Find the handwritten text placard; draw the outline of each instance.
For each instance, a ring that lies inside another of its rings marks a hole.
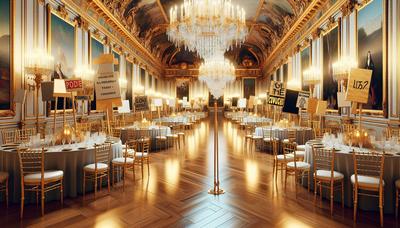
[[[352,69],[348,80],[348,87],[346,96],[346,100],[361,103],[367,103],[368,101],[370,85],[372,72],[371,70],[363,69]]]

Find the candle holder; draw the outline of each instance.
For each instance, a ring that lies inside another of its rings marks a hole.
[[[35,109],[36,119],[36,129],[38,133],[40,129],[39,122],[39,91],[41,87],[41,83],[52,73],[54,66],[54,60],[52,56],[48,55],[46,51],[40,49],[36,49],[31,53],[29,53],[26,57],[25,70],[26,76],[28,83],[28,85],[34,87],[36,90],[36,105]],[[28,82],[33,82],[31,83]]]

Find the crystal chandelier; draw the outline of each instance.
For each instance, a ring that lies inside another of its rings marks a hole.
[[[219,98],[223,95],[226,84],[235,80],[236,77],[235,72],[235,68],[231,62],[223,57],[223,55],[218,55],[214,58],[206,59],[204,63],[202,63],[199,69],[199,80],[205,82],[210,92],[215,98]]]
[[[358,63],[357,62],[357,61],[352,58],[347,56],[344,56],[341,58],[336,62],[332,64],[333,76],[334,80],[338,81],[343,80],[347,80],[348,78],[348,76],[352,68],[357,68]]]
[[[205,59],[213,56],[216,52],[229,50],[236,46],[240,46],[245,40],[248,33],[248,29],[246,25],[246,18],[244,9],[231,3],[231,0],[184,0],[184,2],[180,7],[176,6],[170,9],[170,24],[167,30],[168,39],[177,46],[183,45],[189,51],[197,52],[200,57]],[[180,12],[178,14],[178,8]]]
[[[319,83],[321,79],[321,72],[317,67],[313,67],[313,66],[303,71],[303,83],[306,85],[315,85]]]

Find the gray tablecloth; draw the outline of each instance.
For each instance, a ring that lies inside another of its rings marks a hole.
[[[384,179],[385,183],[384,192],[384,213],[394,213],[395,203],[395,193],[396,189],[394,183],[400,176],[400,156],[386,156],[384,166]],[[350,180],[350,176],[354,174],[354,165],[353,161],[352,154],[347,152],[337,152],[335,158],[335,171],[341,172],[344,176],[345,192],[345,205],[349,207],[353,207],[352,185]],[[378,210],[378,198],[371,197],[359,196],[359,201],[358,208],[365,210]],[[305,161],[311,164],[312,169],[313,167],[313,160],[312,149],[311,145],[307,143],[306,146]],[[335,193],[335,201],[340,201],[340,190]],[[327,191],[326,193],[325,191],[324,196],[328,197]],[[311,186],[314,184],[312,179]],[[302,183],[306,185],[307,181]]]
[[[95,150],[93,149],[65,151],[58,151],[52,152],[51,149],[47,152],[45,152],[45,170],[62,170],[64,173],[64,197],[76,197],[82,193],[82,187],[83,167],[88,164],[93,163],[95,159]],[[6,171],[10,174],[9,183],[9,192],[10,202],[16,203],[20,201],[21,192],[20,179],[20,170],[18,154],[14,151],[4,151],[0,150],[0,170]],[[112,145],[112,154],[110,154],[110,161],[114,158],[122,156],[122,146],[120,142]],[[52,191],[47,193],[46,194],[46,200],[52,200],[59,199],[59,191]],[[27,193],[26,202],[31,201],[35,201],[35,196],[31,193]],[[87,191],[91,190],[91,185],[88,185]]]

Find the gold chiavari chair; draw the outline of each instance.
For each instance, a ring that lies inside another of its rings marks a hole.
[[[101,190],[103,178],[107,178],[108,192],[110,192],[110,170],[109,166],[110,162],[111,143],[104,144],[95,146],[95,162],[91,164],[86,165],[83,169],[83,196],[85,197],[86,180],[94,182],[94,197],[96,200],[97,189],[98,185],[98,181],[100,181],[100,190]]]
[[[141,138],[143,139],[136,140],[137,148],[134,154],[134,158],[135,164],[139,165],[141,166],[142,178],[143,180],[144,174],[144,166],[145,162],[147,164],[148,172],[148,177],[150,174],[150,164],[149,166],[150,160],[149,154],[150,146],[150,139],[148,138]]]
[[[356,222],[357,214],[358,195],[360,195],[379,198],[380,220],[380,224],[383,228],[383,214],[384,192],[384,186],[385,184],[383,179],[384,167],[384,161],[385,157],[384,154],[379,153],[375,152],[357,152],[353,151],[354,173],[351,177],[351,182],[353,186],[354,208],[354,222]]]
[[[4,144],[15,143],[17,139],[16,134],[16,130],[12,129],[13,130],[2,130],[2,143]]]
[[[343,126],[343,133],[347,133],[352,132],[356,130],[358,126],[354,124],[345,124],[341,125]]]
[[[398,212],[399,202],[400,186],[400,179],[398,179],[398,181],[397,179],[395,183],[396,189],[396,199],[395,206],[396,204],[395,208],[396,220],[398,217]]]
[[[18,129],[16,132],[17,142],[29,142],[31,135],[32,137],[35,133],[35,129],[31,128],[26,128],[22,129]]]
[[[7,209],[8,207],[9,202],[8,198],[8,194],[9,192],[8,189],[9,191],[8,184],[9,174],[6,172],[0,172],[0,192],[5,192],[5,198]]]
[[[386,129],[386,138],[389,139],[393,137],[397,137],[399,140],[400,136],[400,128],[394,128],[390,127]]]
[[[284,148],[284,152],[283,154],[279,154],[279,148],[280,140],[276,138],[273,138],[272,141],[272,152],[274,157],[273,166],[273,176],[274,174],[277,179],[278,171],[281,170],[281,176],[283,175],[282,171],[286,170],[286,164],[291,161],[293,161],[293,155],[290,150],[285,150],[285,145],[287,144],[283,144]]]
[[[287,138],[282,141],[285,143],[287,143],[296,142],[297,136],[297,130],[295,129],[288,129],[287,136]]]
[[[77,130],[83,132],[91,132],[92,127],[90,122],[86,122],[84,123],[77,123]]]
[[[36,201],[38,202],[39,192],[41,195],[41,212],[43,217],[44,213],[45,193],[56,189],[60,190],[61,205],[63,205],[63,171],[59,170],[53,171],[45,171],[45,166],[44,149],[23,149],[18,149],[18,153],[20,166],[21,182],[21,208],[20,214],[21,220],[23,217],[24,208],[25,192],[36,192]]]
[[[285,159],[291,154],[292,157],[293,155],[293,161],[291,161],[287,162],[286,166],[285,179],[285,188],[286,188],[287,181],[287,177],[292,174],[295,178],[295,186],[296,198],[297,196],[297,184],[299,179],[300,181],[303,177],[307,177],[308,187],[308,192],[310,189],[310,171],[311,165],[308,163],[302,161],[298,161],[298,159],[296,155],[296,143],[292,143],[288,142],[290,143],[283,143],[284,147],[283,146],[284,150]]]
[[[123,151],[123,155],[122,157],[114,158],[112,161],[112,184],[114,187],[114,182],[115,174],[121,174],[121,175],[123,182],[123,192],[125,188],[125,175],[128,169],[132,170],[133,178],[134,180],[135,178],[134,160],[136,149],[137,151],[137,145],[135,141],[131,141],[131,142],[128,141],[125,146],[125,148]]]
[[[159,127],[157,130],[157,134],[155,138],[155,141],[156,151],[159,145],[161,149],[161,143],[165,144],[164,145],[164,147],[166,147],[168,142],[166,141],[168,141],[167,134],[168,129],[167,128],[163,128]]]
[[[331,214],[333,214],[333,210],[334,190],[341,190],[341,199],[342,207],[344,207],[344,175],[341,173],[334,170],[335,158],[335,149],[326,149],[321,146],[313,146],[314,175],[314,195],[316,198],[318,187],[319,185],[320,197],[322,199],[322,188],[326,188],[330,190],[330,206]]]
[[[111,132],[112,137],[114,137],[120,139],[121,137],[121,128],[119,127],[115,128],[112,128],[112,132],[111,130],[112,134]]]
[[[166,135],[168,147],[172,143],[173,148],[175,146],[180,149],[180,144],[179,137],[177,133],[175,133],[173,126],[171,129],[171,133],[170,133]]]
[[[273,141],[272,128],[270,127],[264,127],[262,128],[263,130],[263,137],[264,147],[265,145],[269,148],[271,148],[272,147]]]

